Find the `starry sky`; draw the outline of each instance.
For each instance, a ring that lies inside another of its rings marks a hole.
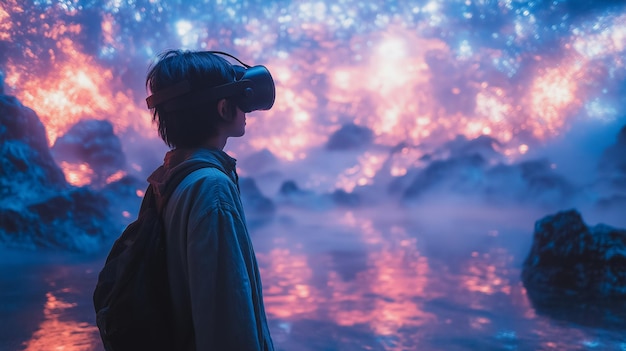
[[[486,135],[501,143],[501,153],[514,160],[568,134],[576,125],[608,126],[613,139],[625,119],[622,109],[625,90],[626,8],[620,1],[555,0],[551,1],[480,0],[380,1],[141,1],[29,1],[3,0],[0,9],[0,70],[4,72],[5,92],[18,98],[36,111],[47,128],[50,146],[77,121],[87,118],[111,120],[117,134],[154,138],[155,134],[145,103],[145,74],[158,53],[173,48],[228,51],[250,65],[263,64],[269,68],[276,82],[277,100],[272,111],[251,113],[246,140],[231,146],[236,157],[265,149],[287,163],[307,160],[343,125],[350,122],[373,130],[375,144],[391,148],[402,143],[412,146],[392,168],[393,175],[404,175],[428,149],[461,135],[470,139]],[[349,190],[357,185],[367,184],[382,164],[381,156],[371,152],[360,155],[358,176],[334,176],[331,183]]]

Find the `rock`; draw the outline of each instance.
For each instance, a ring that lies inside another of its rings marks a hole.
[[[276,165],[278,161],[277,157],[268,149],[263,149],[248,156],[242,163],[241,169],[249,173],[256,174],[266,171],[269,168]]]
[[[579,190],[564,177],[556,172],[548,161],[544,159],[524,161],[517,164],[510,164],[499,163],[492,165],[479,152],[454,156],[446,159],[434,160],[422,169],[418,170],[410,169],[406,176],[395,179],[388,188],[390,193],[401,193],[403,201],[408,203],[422,200],[427,195],[435,196],[446,195],[462,196],[469,198],[473,197],[491,204],[530,204],[549,207],[556,206],[564,206],[579,195]],[[407,181],[407,176],[413,178]]]
[[[502,155],[497,150],[502,147],[501,143],[496,139],[486,135],[482,135],[474,139],[467,139],[465,136],[459,135],[455,139],[448,142],[437,152],[448,152],[453,157],[477,155],[481,156],[486,160],[498,160],[502,159]]]
[[[331,196],[326,196],[322,194],[319,194],[313,191],[300,188],[294,180],[287,180],[282,183],[278,192],[277,201],[279,205],[300,208],[308,210],[327,210],[333,207],[333,201]]]
[[[73,164],[87,163],[94,174],[90,184],[100,187],[105,185],[108,177],[125,168],[126,162],[121,143],[118,137],[114,133],[113,126],[109,121],[103,120],[85,119],[78,122],[69,129],[64,135],[57,139],[52,148],[52,153],[58,162],[64,161]]]
[[[105,242],[108,232],[112,227],[108,220],[108,202],[103,196],[86,188],[72,188],[66,191],[59,192],[55,195],[42,201],[29,204],[25,209],[17,210],[10,208],[0,207],[0,221],[3,225],[0,229],[0,240],[7,246],[33,249],[44,248],[58,249],[81,252],[94,252],[100,249],[101,245]]]
[[[568,210],[544,218],[536,222],[532,246],[528,256],[523,263],[522,280],[530,296],[541,300],[556,297],[568,297],[585,300],[614,299],[626,299],[626,230],[613,228],[604,224],[588,227],[577,210]]]
[[[330,137],[326,145],[327,150],[348,150],[361,148],[370,145],[373,139],[373,131],[369,128],[356,125],[352,123],[350,123],[343,126],[333,134]]]
[[[288,196],[300,194],[302,192],[301,190],[295,181],[291,180],[286,180],[288,181],[283,182],[279,190],[279,194],[283,196]]]
[[[0,94],[0,242],[6,246],[35,249],[48,248],[86,252],[93,252],[100,249],[101,245],[113,228],[109,214],[109,201],[99,193],[90,189],[72,187],[66,181],[62,171],[55,162],[50,152],[45,128],[34,111],[22,105],[16,98]]]
[[[465,194],[478,191],[484,187],[485,177],[486,162],[483,157],[477,154],[473,154],[442,160],[438,160],[434,161],[416,175],[404,192],[403,196],[405,200],[420,198],[424,193],[436,190]]]
[[[62,171],[55,162],[48,147],[48,141],[45,128],[36,114],[33,110],[22,105],[15,97],[0,94],[0,203],[11,201],[15,198],[24,199],[37,198],[58,190],[65,189],[69,186]]]

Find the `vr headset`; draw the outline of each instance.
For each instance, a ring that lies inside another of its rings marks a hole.
[[[145,99],[149,110],[158,106],[169,112],[180,109],[187,108],[211,101],[225,98],[233,101],[242,111],[246,113],[258,110],[268,110],[273,106],[275,99],[275,85],[269,70],[264,66],[260,65],[254,66],[249,66],[230,54],[218,51],[208,51],[212,53],[228,56],[239,62],[242,66],[232,65],[235,72],[235,81],[217,86],[194,91],[189,81],[185,80],[161,91],[157,92]]]

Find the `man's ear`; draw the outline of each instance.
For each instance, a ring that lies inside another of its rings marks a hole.
[[[220,99],[217,104],[217,111],[220,116],[223,120],[228,121],[230,122],[232,119],[231,112],[230,110],[228,101],[225,99]]]

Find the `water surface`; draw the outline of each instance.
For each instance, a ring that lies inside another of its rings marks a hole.
[[[572,306],[578,318],[534,308],[519,278],[521,266],[531,244],[533,223],[538,213],[473,210],[467,207],[462,211],[434,206],[422,209],[348,210],[317,212],[281,209],[273,219],[251,231],[261,269],[267,312],[275,343],[279,350],[311,351],[328,350],[626,350],[622,314],[591,313],[581,316],[579,306]],[[95,255],[5,250],[0,260],[0,350],[27,350],[102,351],[91,304],[91,294],[106,252]]]

